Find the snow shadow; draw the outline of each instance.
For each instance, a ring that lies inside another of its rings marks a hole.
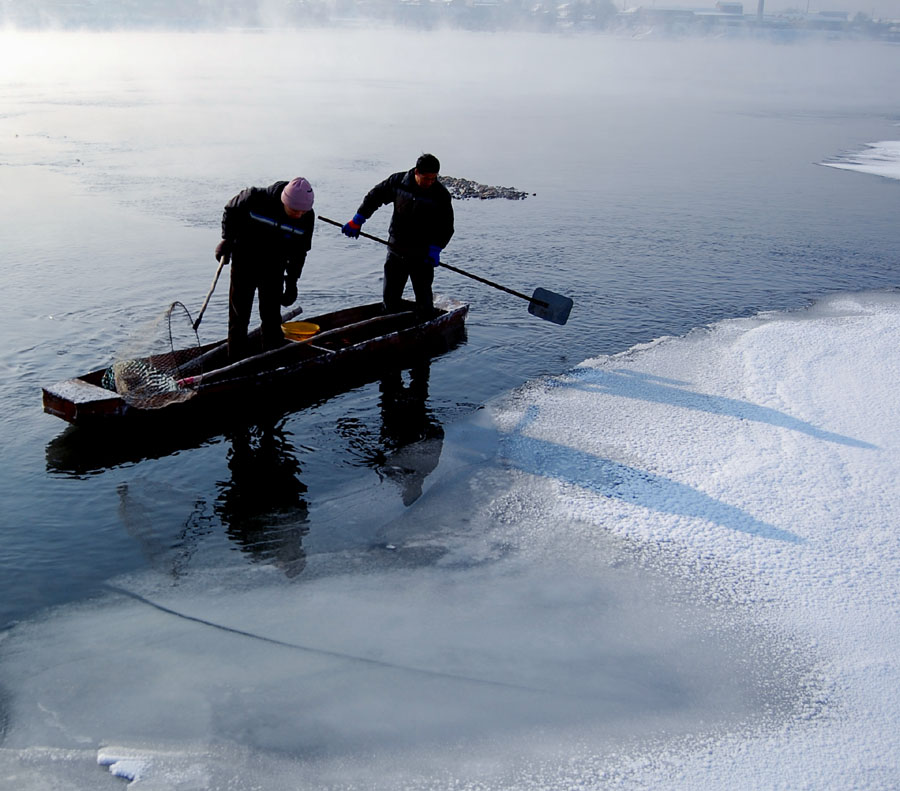
[[[583,390],[690,409],[707,413],[764,423],[802,433],[814,438],[858,448],[875,450],[877,446],[854,438],[827,431],[774,409],[731,398],[700,393],[686,389],[689,383],[625,369],[579,369],[569,374],[574,382],[556,378],[547,382],[550,387],[572,387]]]
[[[690,487],[667,478],[580,450],[524,435],[523,430],[539,416],[538,407],[530,406],[514,432],[501,440],[501,458],[522,471],[545,478],[552,478],[610,497],[660,512],[706,520],[730,529],[769,539],[793,543],[802,543],[799,536],[757,519],[750,514]]]

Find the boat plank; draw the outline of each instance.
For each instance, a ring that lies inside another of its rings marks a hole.
[[[44,388],[45,392],[53,396],[67,400],[75,404],[91,403],[100,400],[116,400],[120,398],[117,393],[91,383],[81,378],[72,378]]]
[[[202,362],[219,366],[176,380],[191,397],[175,399],[168,403],[143,404],[126,401],[122,396],[101,386],[104,368],[42,388],[44,411],[76,424],[150,418],[150,414],[187,415],[186,409],[211,411],[218,405],[227,407],[229,397],[235,400],[290,377],[305,374],[322,384],[352,372],[357,373],[378,362],[462,330],[469,305],[443,297],[432,318],[417,321],[412,309],[392,314],[384,314],[380,303],[362,305],[312,317],[322,330],[310,338],[266,351],[228,365],[223,341],[197,348],[194,366],[189,362],[181,369],[191,368]]]

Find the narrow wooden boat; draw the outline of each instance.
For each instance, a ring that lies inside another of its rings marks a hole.
[[[103,368],[43,388],[43,410],[76,425],[95,424],[113,424],[124,419],[147,420],[187,414],[198,409],[210,410],[234,407],[234,401],[299,380],[306,387],[330,387],[342,378],[359,375],[375,366],[398,363],[408,354],[425,352],[463,333],[468,304],[441,297],[435,301],[435,315],[427,320],[419,320],[411,303],[404,303],[404,311],[385,315],[381,302],[353,307],[303,319],[319,326],[318,331],[308,339],[296,342],[229,364],[225,340],[179,351],[178,372],[169,374],[172,387],[157,397],[134,399],[110,389],[108,368]],[[143,359],[149,369],[154,366],[155,357]],[[288,313],[283,317],[286,322],[297,313]]]

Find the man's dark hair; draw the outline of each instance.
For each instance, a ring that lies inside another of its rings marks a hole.
[[[416,168],[419,173],[439,173],[440,169],[440,164],[438,159],[432,154],[423,154],[416,160]]]

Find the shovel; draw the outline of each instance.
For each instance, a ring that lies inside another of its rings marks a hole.
[[[534,291],[531,297],[519,292],[444,262],[439,262],[440,266],[525,300],[529,302],[528,312],[537,317],[559,325],[565,325],[574,304],[572,299],[546,289],[538,287]],[[389,242],[376,236],[360,231],[360,235],[378,242],[395,250],[398,249]],[[335,226],[342,228],[342,224],[326,217],[319,215],[318,219]],[[401,255],[402,251],[396,251]]]

